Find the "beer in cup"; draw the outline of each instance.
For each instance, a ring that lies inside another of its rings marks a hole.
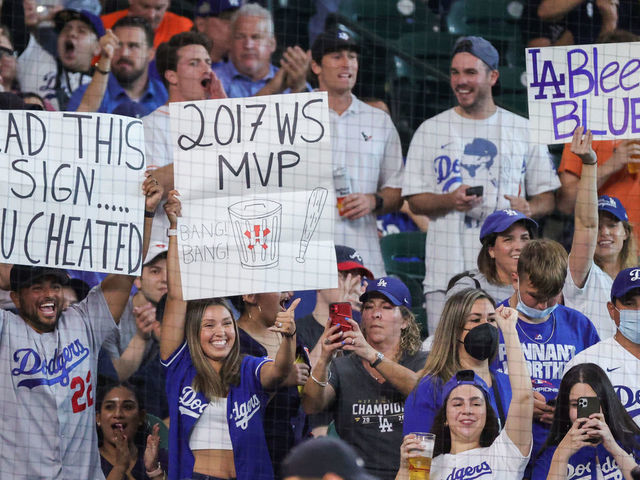
[[[434,447],[435,438],[435,434],[419,432],[412,432],[420,442],[420,449],[411,449],[410,453],[415,455],[417,455],[409,458],[409,480],[429,480],[430,476],[430,470]]]

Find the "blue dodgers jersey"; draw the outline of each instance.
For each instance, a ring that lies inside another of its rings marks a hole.
[[[559,305],[548,319],[544,323],[534,324],[518,320],[517,329],[519,337],[530,374],[534,391],[541,393],[548,401],[556,398],[563,374],[565,365],[578,353],[596,343],[600,340],[595,328],[589,319],[581,313],[563,305]],[[532,458],[535,458],[549,431],[549,425],[534,421],[533,426],[533,443]],[[501,333],[500,338],[498,357],[494,366],[503,373],[508,373],[504,340]],[[508,299],[499,304],[508,306]]]
[[[442,406],[441,392],[442,388],[442,381],[432,376],[426,376],[420,380],[417,386],[410,394],[405,402],[403,430],[404,435],[414,432],[430,432],[432,427],[433,421],[438,411]],[[507,375],[492,369],[495,379],[497,388],[499,393],[505,419],[507,415],[512,396],[510,383]],[[496,415],[499,420],[499,411],[493,388],[489,389],[489,399]],[[501,422],[501,427],[505,426]]]
[[[609,453],[604,446],[601,444],[596,447],[583,447],[570,457],[567,467],[567,480],[597,480],[598,478],[598,463],[602,472],[602,478],[605,480],[620,480],[624,478],[615,460]],[[555,446],[544,449],[533,465],[531,480],[546,480],[548,475],[553,456],[556,450]],[[639,452],[635,451],[633,453],[636,463],[640,461]]]
[[[234,456],[237,480],[273,480],[273,470],[264,435],[263,416],[269,397],[260,384],[260,371],[263,365],[271,360],[267,358],[243,356],[241,366],[240,384],[231,387],[227,399],[228,425]],[[162,363],[166,370],[166,387],[172,428],[169,432],[169,480],[177,480],[191,477],[193,472],[194,456],[189,447],[189,438],[194,425],[210,401],[200,392],[195,392],[191,386],[196,373],[186,341],[172,356]]]

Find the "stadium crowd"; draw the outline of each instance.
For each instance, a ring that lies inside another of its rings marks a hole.
[[[317,0],[309,30],[310,45],[277,45],[273,14],[260,3],[237,0],[197,0],[191,19],[169,11],[170,0],[129,0],[127,8],[108,12],[98,0],[69,0],[52,7],[36,0],[4,1],[0,29],[0,108],[4,110],[95,112],[136,117],[144,126],[147,168],[139,190],[144,198],[143,263],[140,277],[0,263],[0,474],[1,479],[169,479],[173,480],[372,479],[422,479],[415,461],[425,448],[418,436],[435,433],[430,479],[636,479],[640,477],[640,270],[637,245],[640,223],[640,144],[630,140],[594,140],[591,132],[578,125],[556,168],[548,147],[528,141],[529,120],[497,105],[493,93],[499,82],[502,51],[480,35],[457,37],[447,60],[450,86],[456,104],[421,122],[405,151],[385,101],[355,96],[359,71],[369,60],[359,39],[348,30],[323,21],[339,9],[341,1]],[[176,229],[185,209],[174,181],[174,153],[170,132],[169,103],[326,91],[331,134],[331,168],[336,195],[334,234],[337,288],[306,292],[274,292],[274,284],[236,297],[184,300]],[[531,46],[634,41],[640,15],[627,0],[544,0],[526,2],[524,40]],[[413,291],[405,278],[387,273],[380,237],[415,230],[425,231],[423,293]],[[544,227],[554,211],[573,216],[573,229],[561,245]],[[461,0],[422,2],[436,15],[446,16]],[[343,302],[352,312],[340,323],[331,321],[332,304]]]

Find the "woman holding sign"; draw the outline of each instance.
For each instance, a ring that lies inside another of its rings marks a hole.
[[[532,480],[565,480],[569,478],[593,479],[608,478],[619,478],[632,479],[631,472],[640,458],[640,429],[634,422],[621,403],[608,377],[600,367],[592,363],[584,363],[576,366],[565,372],[559,390],[555,413],[549,436],[534,463]]]
[[[160,347],[162,363],[166,370],[166,381],[171,423],[169,438],[169,480],[203,479],[273,480],[274,476],[263,429],[263,413],[269,398],[268,390],[278,387],[288,375],[294,360],[296,338],[295,333],[294,310],[299,302],[295,302],[286,310],[277,313],[276,321],[271,330],[281,336],[281,342],[277,350],[274,361],[266,357],[244,356],[240,354],[238,327],[227,304],[222,299],[205,299],[186,302],[183,298],[176,237],[170,235],[167,262],[168,291]],[[171,191],[165,206],[171,229],[176,229],[181,206],[176,191]]]

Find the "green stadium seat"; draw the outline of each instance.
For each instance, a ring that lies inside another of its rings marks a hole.
[[[499,88],[494,97],[495,102],[502,107],[523,116],[528,117],[528,100],[526,84],[526,71],[524,67],[500,67]]]
[[[415,280],[420,284],[424,278],[425,272],[425,249],[426,233],[422,232],[405,232],[401,233],[387,235],[381,238],[380,243],[382,254],[385,264],[385,268],[388,275],[396,275],[404,281],[404,277]]]
[[[159,424],[160,427],[159,432],[160,439],[160,443],[159,447],[164,449],[168,449],[168,437],[169,429],[162,420],[158,417],[154,415],[147,413],[146,416],[146,422],[150,433],[151,432],[155,424]]]

